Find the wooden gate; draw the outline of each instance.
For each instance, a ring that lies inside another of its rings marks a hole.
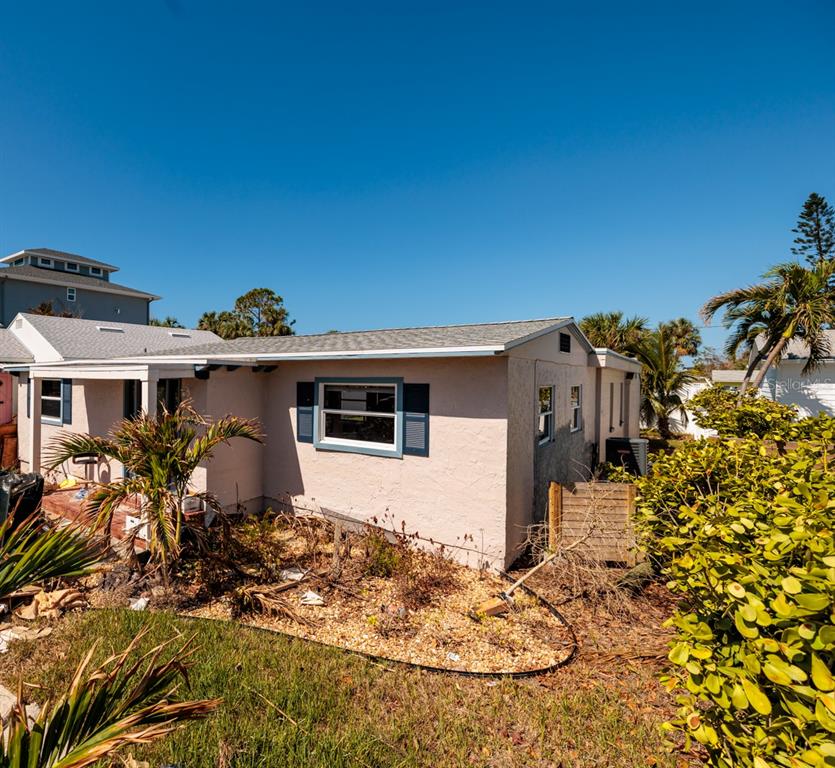
[[[553,552],[559,546],[573,546],[591,558],[601,562],[624,563],[632,567],[639,558],[632,522],[635,502],[635,488],[634,484],[608,483],[578,483],[567,485],[551,482],[549,489],[549,547]]]

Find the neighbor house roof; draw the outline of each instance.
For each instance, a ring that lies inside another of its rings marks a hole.
[[[192,347],[177,351],[190,356],[236,356],[264,359],[385,354],[442,354],[486,352],[499,353],[545,333],[573,323],[570,317],[545,318],[547,319],[493,323],[406,328],[277,337],[248,337]]]
[[[809,354],[807,345],[801,340],[797,339],[793,339],[788,342],[785,348],[783,355],[783,359],[793,359],[804,360],[808,358]],[[824,330],[823,332],[829,341],[830,351],[830,358],[835,357],[835,330]],[[765,336],[760,334],[755,341],[755,345],[757,349],[762,348]]]
[[[63,286],[75,286],[88,290],[105,293],[143,298],[149,300],[158,300],[159,296],[127,287],[110,281],[69,272],[40,268],[27,265],[13,266],[0,269],[0,279],[9,279]]]
[[[65,360],[108,359],[144,354],[152,350],[179,351],[194,345],[220,341],[219,337],[208,331],[184,329],[49,316],[25,313],[21,315],[55,350]]]
[[[71,253],[48,248],[28,248],[0,259],[0,263],[12,262],[19,258],[31,255],[41,256],[58,260],[72,262],[100,268],[109,271],[118,271],[118,267],[107,263],[76,254]]]
[[[0,329],[0,360],[4,363],[26,363],[33,362],[33,356],[27,347],[21,343],[15,335],[9,329]]]

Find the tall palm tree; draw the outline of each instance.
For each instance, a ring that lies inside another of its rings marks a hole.
[[[648,426],[657,426],[660,436],[666,440],[673,436],[670,427],[670,418],[678,412],[686,423],[687,416],[681,395],[682,388],[695,378],[689,373],[682,369],[675,339],[662,323],[658,329],[646,335],[643,341],[636,351],[636,356],[642,365],[641,380],[641,418]]]
[[[788,343],[793,340],[801,340],[808,347],[809,355],[803,370],[804,374],[811,372],[830,354],[830,344],[824,330],[835,322],[835,292],[832,286],[835,262],[823,261],[810,268],[791,262],[777,265],[764,274],[765,282],[726,292],[710,299],[700,312],[708,323],[718,311],[724,309],[723,325],[733,330],[728,345],[735,349],[744,348],[755,350],[740,389],[740,398],[744,394],[757,366],[761,366],[752,385],[758,389],[770,367],[781,358]]]
[[[636,316],[626,318],[622,311],[596,313],[582,318],[578,326],[594,347],[603,347],[626,354],[633,354],[647,332],[647,318]]]
[[[695,356],[698,352],[701,341],[701,334],[693,322],[687,318],[681,317],[662,324],[675,343],[677,352],[681,356]]]
[[[126,477],[98,485],[87,499],[87,510],[95,519],[97,528],[109,531],[115,510],[124,502],[135,501],[140,505],[142,519],[148,524],[149,536],[148,546],[152,558],[166,566],[179,557],[183,542],[184,506],[193,473],[200,464],[209,460],[218,446],[235,438],[262,441],[260,430],[256,422],[229,416],[212,422],[201,416],[186,401],[171,413],[163,408],[156,418],[144,414],[119,422],[108,437],[66,433],[55,439],[46,452],[47,466],[52,469],[77,456],[89,454],[122,463]],[[209,492],[191,493],[210,507],[219,511],[217,499]]]

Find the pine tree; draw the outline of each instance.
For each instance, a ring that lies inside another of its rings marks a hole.
[[[824,197],[813,192],[809,196],[804,204],[795,229],[791,230],[798,236],[794,239],[795,246],[790,250],[797,256],[802,256],[813,266],[835,258],[835,209],[829,205]]]

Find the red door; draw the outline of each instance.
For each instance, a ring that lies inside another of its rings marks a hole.
[[[13,415],[13,377],[8,373],[0,373],[0,425],[9,423],[12,419]]]

